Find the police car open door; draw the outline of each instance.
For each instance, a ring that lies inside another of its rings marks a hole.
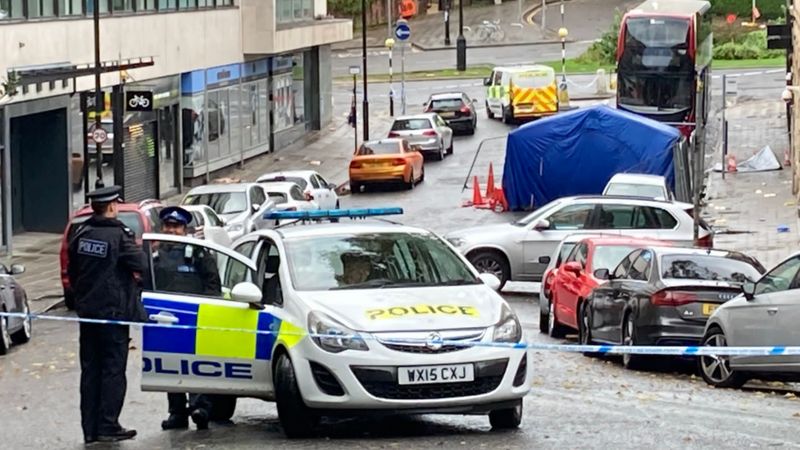
[[[151,323],[160,325],[143,328],[143,359],[142,390],[201,393],[220,393],[245,396],[263,396],[268,394],[270,374],[269,356],[275,338],[269,332],[278,320],[272,315],[270,306],[261,306],[261,291],[252,282],[256,267],[250,259],[234,251],[210,242],[187,237],[144,234],[144,250],[148,255],[149,267],[142,299]]]

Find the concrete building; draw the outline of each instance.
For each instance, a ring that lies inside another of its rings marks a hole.
[[[127,201],[166,197],[182,191],[182,186],[200,183],[216,171],[286,145],[311,130],[319,130],[331,117],[331,43],[352,39],[352,20],[328,18],[325,0],[100,0],[100,43],[103,66],[134,65],[128,70],[114,70],[102,75],[104,97],[103,128],[110,136],[104,147],[101,168],[105,184],[122,184]],[[93,142],[85,136],[92,131],[94,112],[83,113],[84,99],[91,102],[94,85],[93,75],[39,82],[54,73],[77,73],[94,65],[93,0],[0,0],[0,81],[8,88],[0,100],[0,200],[0,251],[10,251],[12,234],[27,231],[61,232],[73,210],[84,203],[84,193],[94,186],[97,160]],[[152,93],[152,111],[136,111],[134,97],[125,98],[124,93]],[[113,110],[122,116],[121,127],[113,128]]]

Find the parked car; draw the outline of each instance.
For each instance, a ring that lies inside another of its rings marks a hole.
[[[267,193],[267,197],[275,203],[277,210],[290,211],[320,210],[320,205],[314,200],[308,200],[299,186],[293,182],[285,181],[287,182],[271,182],[261,183]]]
[[[658,175],[639,174],[627,173],[618,173],[611,178],[604,189],[603,195],[618,195],[642,197],[658,200],[663,200],[674,201],[675,199],[671,190],[667,187],[667,183],[665,177]]]
[[[362,144],[354,155],[349,166],[350,189],[353,194],[361,193],[362,186],[371,184],[402,182],[409,189],[413,189],[416,184],[423,181],[425,176],[424,165],[424,158],[415,146],[411,146],[406,139],[389,138],[375,141],[369,141]]]
[[[637,248],[650,245],[669,245],[660,241],[631,238],[623,236],[609,237],[586,237],[576,245],[560,267],[551,283],[551,292],[548,308],[548,334],[552,337],[559,338],[579,328],[579,318],[578,313],[595,288],[607,281],[596,278],[594,272],[601,269],[611,270],[617,267],[621,260]]]
[[[417,145],[423,154],[430,154],[437,160],[443,160],[446,154],[453,154],[453,131],[437,113],[425,113],[423,114],[402,116],[395,119],[388,134],[388,138],[400,138],[405,139],[412,145]]]
[[[118,219],[134,232],[137,244],[141,245],[141,238],[143,233],[156,233],[160,231],[160,224],[159,213],[164,206],[160,201],[151,199],[136,203],[118,203]],[[65,303],[68,309],[74,309],[74,295],[71,289],[67,273],[68,263],[68,244],[74,235],[77,226],[89,219],[93,213],[90,205],[86,205],[75,212],[65,229],[62,239],[60,251],[60,258],[61,280],[64,293]]]
[[[19,264],[12,264],[10,269],[0,263],[0,312],[29,314],[30,309],[26,293],[22,285],[18,283],[14,276],[24,273],[25,267]],[[0,355],[6,355],[12,344],[23,344],[28,342],[32,335],[32,326],[30,317],[10,317],[2,316],[0,320]]]
[[[259,177],[256,182],[260,183],[269,182],[292,182],[297,184],[303,192],[307,200],[316,202],[321,209],[340,209],[339,200],[336,191],[337,186],[333,183],[329,183],[325,178],[316,171],[308,170],[298,170],[294,171],[287,171],[267,173]]]
[[[544,273],[539,291],[539,301],[540,317],[539,324],[540,332],[548,334],[549,301],[550,302],[552,286],[559,269],[564,261],[578,243],[587,237],[602,236],[602,234],[594,234],[590,232],[585,233],[578,233],[569,235],[560,242],[552,256],[539,256],[539,262],[547,265]]]
[[[225,222],[225,228],[231,240],[234,241],[245,234],[258,229],[260,217],[267,211],[274,208],[275,204],[267,198],[263,186],[257,183],[232,183],[230,184],[214,184],[195,187],[186,194],[181,203],[183,205],[206,205],[212,208]]]
[[[215,211],[210,207],[205,205],[182,205],[183,208],[192,214],[192,221],[189,226],[191,230],[191,234],[198,239],[202,239],[217,243],[226,247],[230,247],[232,242],[225,228],[225,221],[217,215]]]
[[[468,257],[479,271],[494,273],[504,285],[506,281],[540,281],[547,264],[539,262],[539,257],[552,255],[559,242],[568,235],[583,230],[596,233],[605,233],[662,240],[686,246],[693,245],[693,220],[679,204],[631,197],[601,196],[579,196],[557,199],[516,222],[471,228],[447,234],[447,239]],[[713,243],[713,233],[701,225],[697,245],[710,248]]]
[[[587,345],[597,342],[619,345],[695,345],[701,342],[706,322],[717,307],[740,294],[745,282],[757,280],[765,269],[754,259],[737,252],[692,248],[676,248],[649,246],[632,251],[612,270],[601,268],[593,272],[596,279],[609,281],[596,287],[579,311],[579,342]],[[622,361],[626,368],[641,368],[646,359],[642,355],[625,354]]]
[[[477,123],[477,116],[474,105],[475,100],[471,99],[463,92],[444,93],[432,94],[425,103],[425,113],[437,113],[453,131],[463,131],[470,135],[474,134]]]
[[[731,346],[800,346],[800,335],[797,331],[800,320],[800,253],[796,253],[783,261],[754,283],[745,283],[743,287],[744,294],[722,305],[716,309],[706,324],[702,345],[722,347]],[[699,371],[706,382],[716,387],[741,387],[752,377],[800,382],[800,355],[774,355],[770,356],[703,356],[698,359]]]

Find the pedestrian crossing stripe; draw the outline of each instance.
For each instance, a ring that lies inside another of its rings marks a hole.
[[[222,305],[218,302],[200,304],[153,298],[143,296],[143,302],[149,314],[164,312],[171,314],[178,319],[178,324],[197,328],[173,328],[168,327],[146,328],[143,334],[143,351],[227,358],[270,360],[276,343],[280,342],[290,348],[296,345],[305,337],[305,330],[268,312],[251,309],[243,309]],[[231,329],[257,330],[263,333],[256,333],[245,331],[228,331]]]

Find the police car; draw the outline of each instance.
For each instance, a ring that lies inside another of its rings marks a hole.
[[[208,393],[275,400],[284,431],[290,438],[309,435],[319,417],[329,415],[420,413],[488,414],[493,428],[515,428],[521,423],[522,399],[530,390],[531,360],[526,350],[512,347],[523,341],[523,331],[516,315],[495,290],[500,282],[491,274],[479,274],[450,244],[427,230],[374,220],[354,222],[298,224],[256,231],[235,241],[233,250],[187,237],[144,235],[145,246],[153,247],[170,243],[205,247],[203,254],[217,259],[222,287],[218,296],[161,292],[156,279],[142,297],[152,321],[173,325],[144,328],[143,390]],[[403,213],[398,207],[373,210],[332,210],[265,213],[265,220],[339,219]],[[230,418],[234,408],[228,402],[222,415]]]

